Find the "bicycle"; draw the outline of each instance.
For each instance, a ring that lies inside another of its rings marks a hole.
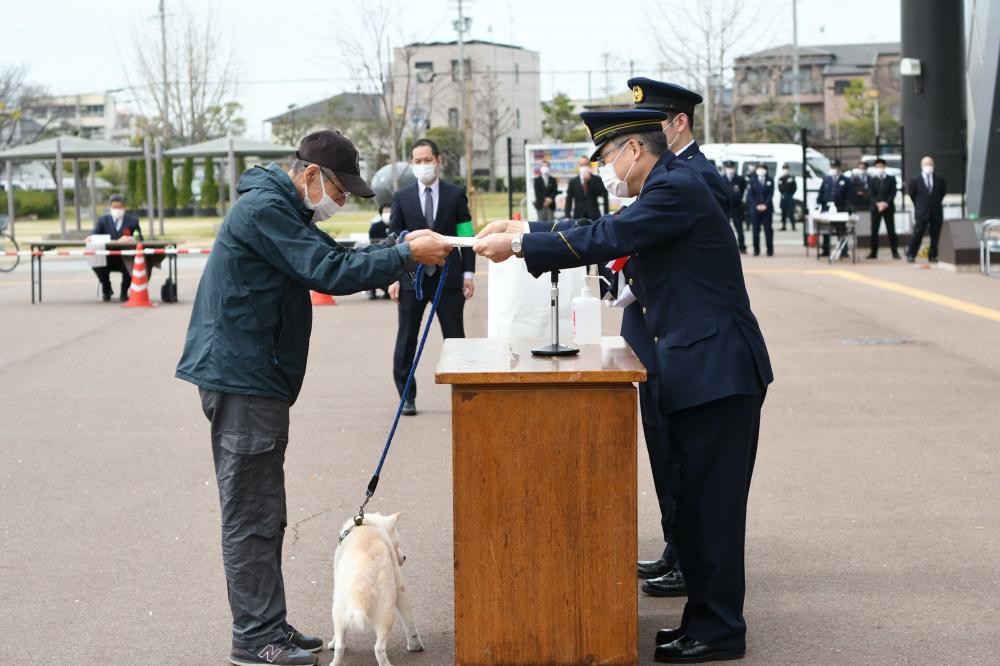
[[[20,262],[19,247],[14,237],[5,231],[9,225],[9,220],[7,216],[0,216],[0,272],[12,272]]]

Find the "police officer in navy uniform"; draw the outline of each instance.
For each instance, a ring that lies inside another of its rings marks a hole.
[[[638,576],[648,579],[641,584],[643,592],[652,596],[682,596],[686,591],[682,571],[677,560],[675,549],[670,545],[673,541],[674,500],[669,487],[666,450],[667,444],[659,426],[655,397],[658,392],[659,377],[656,370],[655,351],[651,333],[645,323],[641,305],[636,302],[627,306],[623,315],[621,333],[647,369],[647,381],[639,384],[639,392],[642,422],[661,519],[666,546],[660,560],[638,562]],[[663,111],[668,115],[662,123],[668,149],[676,153],[678,159],[685,161],[701,176],[724,215],[730,219],[730,191],[715,167],[700,150],[692,135],[695,106],[702,102],[702,95],[675,84],[638,77],[628,80],[627,84],[633,95],[635,108]]]
[[[656,398],[660,413],[659,427],[665,429],[676,504],[674,530],[679,558],[684,570],[688,598],[680,627],[657,632],[657,662],[684,663],[741,658],[745,651],[746,622],[743,618],[746,505],[756,452],[761,408],[772,374],[765,342],[749,305],[739,253],[729,223],[702,177],[687,162],[668,150],[661,123],[668,115],[651,109],[581,113],[597,148],[593,156],[601,166],[602,178],[612,194],[639,197],[622,212],[558,231],[546,232],[507,221],[491,223],[481,232],[474,251],[495,261],[521,256],[532,274],[629,257],[622,270],[641,308],[653,342],[659,381]]]
[[[723,164],[723,172],[721,176],[730,196],[729,205],[729,216],[737,235],[740,251],[745,254],[747,250],[743,226],[744,214],[743,207],[746,189],[746,179],[736,171],[736,163],[731,160],[725,160]]]
[[[760,232],[763,227],[766,246],[767,256],[773,256],[773,206],[774,184],[773,178],[768,174],[766,164],[760,163],[756,167],[754,176],[750,176],[747,193],[747,207],[748,215],[752,225],[754,256],[760,256]]]

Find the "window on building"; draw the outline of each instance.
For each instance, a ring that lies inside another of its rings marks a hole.
[[[448,124],[450,128],[457,129],[459,126],[459,113],[457,108],[452,107],[448,109]]]
[[[851,80],[834,80],[834,94],[839,96],[843,96],[846,90],[851,84]]]
[[[433,81],[434,77],[433,62],[416,62],[414,66],[416,80],[420,83],[429,83]]]
[[[451,76],[453,81],[460,81],[459,62],[456,58],[451,61]],[[471,59],[466,58],[464,62],[465,71],[470,73],[471,69]]]
[[[820,91],[817,88],[817,81],[813,79],[810,72],[800,70],[799,75],[799,90],[800,94],[816,94]],[[780,80],[779,95],[794,95],[794,78],[793,69],[782,70]]]

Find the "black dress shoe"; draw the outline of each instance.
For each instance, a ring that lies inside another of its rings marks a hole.
[[[642,591],[649,596],[660,597],[673,597],[686,595],[686,585],[682,574],[679,568],[675,568],[662,576],[643,581],[642,586]]]
[[[873,260],[877,259],[877,255],[875,254],[870,253],[864,257],[868,260]]]
[[[407,416],[412,416],[418,414],[413,400],[407,400],[404,404],[402,411],[402,415]]]
[[[647,560],[639,561],[637,567],[638,576],[643,579],[657,578],[671,571],[675,567],[667,559],[663,558],[653,561]]]
[[[902,258],[901,257],[899,253],[895,251],[892,252],[892,257],[894,260],[898,260]]]
[[[665,645],[676,640],[684,635],[684,629],[679,627],[677,628],[667,628],[657,631],[656,638],[656,645]]]
[[[102,294],[102,301],[104,302],[108,302],[110,301],[112,297],[112,293],[110,292],[105,292],[103,293]]]
[[[716,648],[702,643],[686,635],[668,644],[658,646],[655,651],[654,660],[659,663],[700,663],[704,662],[742,659],[745,654],[745,650],[729,650]]]

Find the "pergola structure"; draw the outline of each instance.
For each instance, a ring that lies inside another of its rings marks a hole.
[[[229,201],[236,201],[236,161],[237,157],[284,158],[294,155],[296,148],[289,145],[283,145],[237,137],[224,137],[199,143],[167,150],[162,155],[173,158],[197,158],[202,157],[222,159],[227,159],[229,178]],[[224,200],[222,188],[222,178],[219,178],[220,194],[220,200]]]
[[[48,160],[54,160],[57,164],[56,186],[61,235],[66,237],[66,219],[62,165],[64,160],[72,160],[74,183],[79,182],[79,160],[84,159],[89,160],[89,182],[91,209],[92,216],[96,220],[96,160],[103,158],[135,158],[143,155],[143,151],[136,148],[104,141],[91,140],[68,135],[56,137],[16,147],[0,152],[0,160],[6,161],[6,176],[8,196],[8,214],[10,222],[9,232],[14,236],[15,207],[13,185],[13,162]],[[81,230],[81,214],[80,207],[76,206],[76,229]],[[150,169],[147,168],[147,191],[151,199],[151,182],[149,178]],[[150,158],[147,151],[147,164]]]

